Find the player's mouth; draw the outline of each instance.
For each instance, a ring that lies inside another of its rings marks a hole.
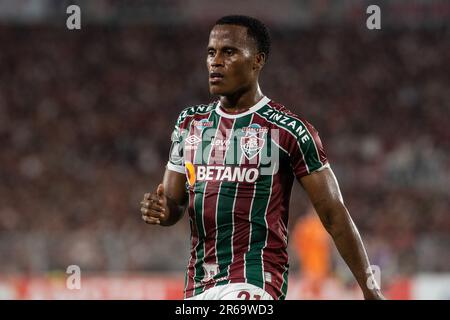
[[[214,72],[212,73],[210,73],[209,80],[210,78],[209,82],[212,84],[216,84],[215,83],[221,82],[224,77],[224,75],[220,73]]]

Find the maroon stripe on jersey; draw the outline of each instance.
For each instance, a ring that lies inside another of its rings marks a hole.
[[[273,175],[272,192],[267,210],[266,219],[269,230],[266,241],[266,245],[263,249],[263,268],[265,280],[265,288],[269,285],[274,286],[278,292],[277,293],[277,297],[281,292],[281,287],[283,283],[283,278],[284,266],[288,263],[287,248],[287,242],[285,241],[287,234],[285,223],[288,208],[285,207],[285,203],[283,186],[280,180],[280,174]],[[271,274],[269,282],[266,275],[267,271]]]
[[[284,144],[288,149],[286,149],[290,155],[290,162],[292,166],[293,172],[296,176],[301,176],[305,175],[309,173],[309,169],[307,165],[302,151],[296,138],[286,136],[287,141],[295,139],[296,143],[290,143],[288,142]],[[281,131],[285,132],[287,136],[291,134],[287,129],[280,127]]]
[[[216,240],[216,218],[215,214],[217,205],[217,201],[219,193],[220,184],[216,183],[207,182],[204,198],[205,203],[203,213],[204,211],[204,228],[209,233],[206,233],[205,246],[204,263],[211,264],[216,264],[216,246],[215,248]],[[214,280],[206,284],[205,289],[206,290],[214,286]]]
[[[272,184],[271,197],[268,206],[266,216],[266,220],[269,231],[266,240],[266,244],[263,250],[263,269],[265,281],[264,284],[264,289],[269,292],[275,289],[276,295],[270,294],[276,298],[280,295],[283,282],[283,272],[288,261],[287,248],[287,229],[285,223],[287,220],[288,208],[290,193],[290,186],[285,185],[285,182],[281,175],[283,168],[279,168],[278,172],[272,177]],[[268,125],[265,119],[256,114],[253,121],[259,121],[264,122]],[[271,275],[270,282],[266,276],[268,271]],[[281,140],[281,132],[280,137]]]
[[[195,287],[194,276],[195,278],[195,265],[197,258],[196,254],[199,243],[199,238],[196,221],[196,216],[194,207],[194,202],[195,194],[192,187],[189,187],[189,202],[188,211],[190,220],[191,236],[191,252],[189,262],[187,268],[187,284],[185,290],[185,297],[188,298],[193,296]],[[196,133],[198,133],[198,129],[191,125],[187,128],[187,123],[183,122],[184,128],[189,130],[189,135]],[[193,163],[195,158],[195,152],[192,152],[184,155],[189,157],[185,160]],[[204,115],[197,115],[197,117],[194,117],[195,120],[208,119],[210,114],[209,113]]]
[[[247,184],[239,183],[237,190],[238,197],[236,197],[234,209],[233,213],[234,217],[233,244],[233,258],[229,270],[229,279],[235,279],[233,278],[244,279],[245,277],[244,258],[247,251],[250,237],[250,229],[249,214],[253,199],[254,189],[254,184]]]
[[[247,253],[250,239],[251,228],[250,217],[250,213],[254,195],[255,184],[239,183],[237,189],[238,196],[236,198],[233,212],[234,218],[233,242],[233,258],[229,270],[229,279],[231,283],[238,279],[245,283],[245,254]],[[259,155],[257,155],[249,161],[242,153],[242,157],[240,165],[251,167],[251,163],[255,165],[259,164]],[[257,113],[254,113],[252,118],[251,123],[259,124],[262,127],[267,126],[267,122],[260,117],[256,118]],[[267,138],[267,132],[264,137]]]
[[[185,298],[189,298],[193,296],[194,290],[195,263],[197,258],[196,255],[196,247],[199,243],[198,234],[195,221],[194,200],[195,193],[191,189],[189,192],[189,202],[188,211],[190,220],[191,236],[191,253],[187,269],[187,283],[185,289]]]
[[[217,204],[220,188],[220,182],[208,181],[205,187],[203,213],[203,225],[206,232],[205,246],[204,263],[212,263],[217,264],[216,241],[217,230],[216,223],[216,214]],[[215,139],[228,139],[231,132],[226,130],[228,128],[232,128],[234,120],[222,117],[221,118],[215,135]],[[210,158],[208,163],[209,165],[214,158],[220,164],[224,164],[224,152],[215,147],[210,150]],[[205,289],[206,290],[214,286],[215,281],[206,284]]]

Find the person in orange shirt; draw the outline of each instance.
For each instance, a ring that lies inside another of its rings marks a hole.
[[[302,289],[302,296],[308,299],[320,299],[322,294],[322,286],[329,274],[331,263],[331,252],[330,239],[318,216],[312,207],[305,216],[298,218],[294,228],[293,236],[295,251],[299,259],[303,282]]]

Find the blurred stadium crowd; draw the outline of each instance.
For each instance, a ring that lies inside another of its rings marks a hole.
[[[86,271],[148,271],[183,270],[188,259],[189,231],[187,219],[170,228],[146,226],[140,219],[139,203],[143,194],[155,188],[162,176],[170,145],[170,134],[179,111],[186,106],[212,101],[208,95],[205,62],[208,27],[176,27],[130,26],[126,28],[94,26],[76,32],[41,26],[0,26],[0,197],[0,273],[36,273],[66,268],[70,264],[76,264]],[[385,275],[405,275],[419,271],[450,272],[450,213],[450,130],[448,114],[450,109],[449,70],[450,62],[449,31],[444,29],[384,30],[375,33],[343,27],[315,28],[272,30],[273,52],[262,75],[261,85],[264,93],[310,121],[318,130],[343,192],[344,199],[366,244],[372,263],[380,266]],[[290,225],[307,210],[309,203],[299,186],[292,196]],[[291,256],[292,265],[295,271],[297,257]]]

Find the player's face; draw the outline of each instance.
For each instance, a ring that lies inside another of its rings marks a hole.
[[[245,27],[232,25],[217,25],[211,30],[207,51],[207,64],[209,79],[209,89],[211,94],[225,96],[230,96],[240,92],[244,92],[254,86],[257,80],[257,73],[259,69],[255,66],[256,44],[254,40],[247,35],[247,30]]]

